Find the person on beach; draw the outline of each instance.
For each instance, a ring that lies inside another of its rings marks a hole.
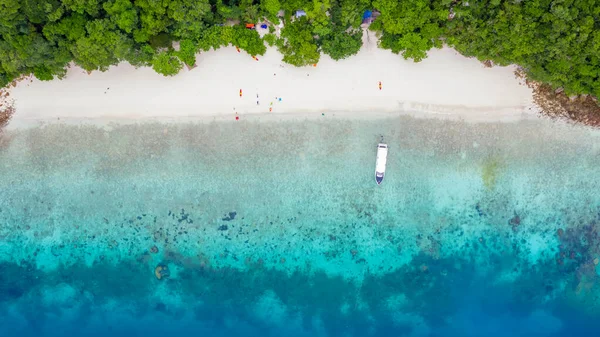
[[[239,92],[239,96],[242,97],[242,89],[240,89]]]
[[[379,81],[379,85],[377,86],[379,86],[379,90],[382,90],[382,85],[381,81]]]

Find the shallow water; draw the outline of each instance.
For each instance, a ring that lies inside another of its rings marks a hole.
[[[597,231],[600,220],[600,132],[543,121],[496,124],[478,124],[400,117],[374,120],[325,119],[321,120],[216,122],[207,124],[154,124],[95,126],[49,125],[5,132],[0,143],[0,335],[80,336],[202,333],[211,336],[587,336],[600,332],[600,238]],[[390,146],[387,175],[382,186],[374,185],[375,150],[381,134]],[[158,266],[169,270],[159,280],[156,276]]]

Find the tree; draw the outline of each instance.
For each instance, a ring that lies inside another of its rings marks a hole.
[[[592,93],[600,92],[600,75],[598,71],[600,64],[600,34],[600,10],[593,0],[573,1],[540,0],[523,2],[489,1],[471,2],[469,6],[455,6],[456,17],[448,23],[447,42],[466,56],[474,56],[481,60],[491,60],[500,65],[520,64],[531,79],[548,83],[554,88],[563,88],[567,94]]]
[[[211,48],[216,50],[222,46],[228,45],[232,40],[230,40],[230,35],[233,36],[233,27],[217,26],[212,26],[207,29],[203,31],[201,36],[197,43],[198,49],[205,51],[209,51]]]
[[[190,40],[182,40],[180,43],[180,50],[176,54],[183,62],[189,66],[195,65],[196,61],[196,53],[198,52],[198,48],[194,42]]]
[[[208,0],[175,0],[169,2],[167,14],[174,22],[172,29],[173,36],[185,39],[198,39],[205,27],[204,20],[211,11],[211,7]]]
[[[253,56],[258,55],[263,55],[266,51],[266,47],[263,41],[256,30],[247,29],[243,27],[237,26],[234,30],[233,44],[244,50]]]
[[[63,5],[67,10],[81,14],[87,14],[93,17],[97,17],[100,13],[101,6],[100,4],[101,0],[61,0]]]
[[[137,12],[130,0],[110,0],[104,3],[103,7],[107,14],[111,17],[111,21],[116,24],[119,28],[127,33],[131,33],[137,26],[139,21]]]
[[[321,45],[322,51],[333,59],[338,60],[346,58],[357,53],[360,49],[362,45],[362,31],[351,32],[347,32],[339,30],[336,30],[324,39]]]
[[[217,10],[217,14],[226,20],[231,20],[240,19],[243,13],[242,9],[241,9],[237,6],[230,6],[223,4],[223,0],[217,0],[216,8]]]
[[[421,0],[407,0],[403,1],[389,0],[374,0],[373,5],[382,13],[371,26],[371,29],[382,32],[382,36],[380,44],[382,48],[389,49],[396,53],[402,53],[405,58],[411,58],[418,62],[426,57],[426,52],[435,46],[439,48],[443,45],[441,41],[444,32],[443,28],[447,20],[450,10],[439,1]]]
[[[244,22],[253,23],[257,22],[260,18],[259,12],[260,8],[259,5],[254,4],[252,0],[241,0],[240,5],[240,10],[242,11],[242,15],[241,17]]]
[[[279,0],[262,0],[260,6],[262,10],[266,15],[270,21],[274,22],[278,22],[277,15],[280,9],[281,9],[281,5]]]
[[[172,24],[172,20],[167,14],[167,10],[170,0],[136,0],[135,5],[139,12],[140,26],[139,24],[133,32],[136,43],[149,41],[152,36],[167,32],[167,28]]]
[[[86,26],[87,35],[78,39],[71,48],[74,57],[74,61],[84,69],[89,71],[96,70],[106,71],[108,67],[128,58],[132,53],[134,45],[132,41],[124,35],[116,30],[116,26],[108,19],[99,19],[87,23]]]
[[[277,39],[276,35],[269,33],[270,34],[265,34],[263,37],[263,39],[268,45],[272,47],[273,46],[276,44]]]
[[[362,22],[362,15],[366,10],[371,8],[371,0],[340,0],[339,3],[340,12],[339,13],[339,23],[344,27],[350,26],[356,28],[358,28]]]
[[[22,9],[22,5],[20,0],[5,0],[0,3],[0,34],[5,40],[7,36],[15,35],[20,33],[20,28],[27,28],[28,23]]]
[[[23,5],[22,8],[24,14],[28,21],[34,24],[38,25],[46,23],[48,20],[48,13],[56,11],[60,6],[61,8],[61,3],[57,0],[22,0]]]
[[[152,61],[152,67],[156,72],[165,76],[174,76],[182,69],[183,65],[181,62],[172,51],[166,51],[164,52],[157,53]]]
[[[357,53],[362,45],[360,27],[362,15],[366,9],[377,9],[381,14],[370,27],[380,35],[380,46],[416,61],[422,60],[430,49],[445,43],[467,56],[473,56],[482,61],[490,60],[499,65],[517,64],[525,71],[530,79],[549,84],[553,88],[563,88],[568,95],[587,93],[600,96],[600,7],[597,0],[530,0],[526,1],[496,0],[465,1],[453,0],[148,0],[0,0],[0,85],[5,85],[24,74],[32,74],[43,80],[64,76],[66,64],[73,61],[87,70],[106,70],[111,65],[126,61],[135,66],[151,65],[161,73],[172,75],[182,68],[182,62],[194,64],[196,51],[214,49],[233,44],[253,55],[263,55],[266,49],[264,42],[276,46],[283,55],[284,62],[299,66],[313,64],[319,61],[321,51],[338,60]],[[285,25],[279,38],[270,34],[261,39],[256,31],[222,24],[231,19],[255,23],[265,16],[273,22],[278,22],[277,14],[282,8],[285,12]],[[306,10],[307,17],[291,19],[296,10]],[[173,51],[173,41],[180,41],[181,50]]]
[[[302,66],[319,63],[318,62],[320,55],[317,45],[313,37],[311,28],[306,17],[302,17],[288,24],[281,30],[281,37],[277,42],[278,49],[283,55],[283,61],[296,66]]]
[[[331,7],[328,12],[332,27],[329,33],[324,35],[320,36],[317,42],[320,46],[322,51],[327,54],[335,60],[339,60],[358,53],[362,45],[362,30],[354,27],[360,26],[363,9],[359,6],[369,6],[363,1],[363,3],[345,0],[333,2]],[[353,18],[344,17],[345,11],[349,11],[349,5],[353,10]]]

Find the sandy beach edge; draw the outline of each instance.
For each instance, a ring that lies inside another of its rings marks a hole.
[[[433,49],[426,60],[416,63],[377,47],[376,40],[365,31],[365,42],[359,54],[337,62],[324,55],[316,67],[294,67],[283,63],[281,54],[271,47],[258,61],[230,46],[197,55],[197,67],[185,70],[173,77],[164,77],[145,67],[137,69],[128,64],[120,64],[104,72],[87,73],[75,66],[70,67],[65,79],[44,82],[31,78],[20,81],[9,93],[17,108],[9,128],[26,127],[56,122],[75,124],[80,123],[104,124],[108,121],[119,123],[143,122],[218,121],[255,120],[323,118],[384,118],[397,115],[458,120],[473,122],[512,122],[524,119],[537,118],[536,108],[532,102],[532,91],[515,76],[513,67],[499,67],[487,68],[477,60],[464,57],[451,48]]]

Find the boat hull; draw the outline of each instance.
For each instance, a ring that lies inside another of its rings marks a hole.
[[[377,184],[380,185],[384,179],[387,161],[388,148],[387,144],[383,143],[379,143],[377,147],[377,153],[375,173],[375,179]]]

